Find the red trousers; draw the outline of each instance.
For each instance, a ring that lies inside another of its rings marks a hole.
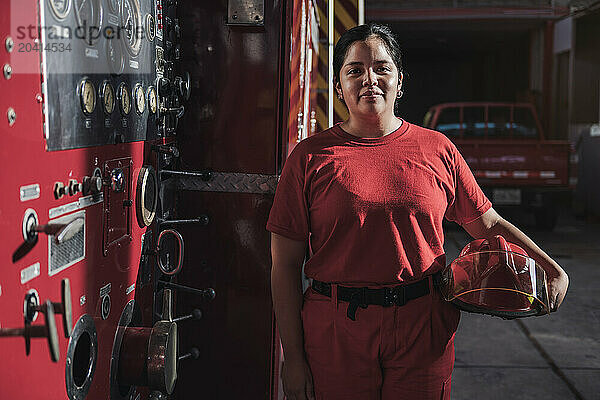
[[[454,336],[460,317],[460,312],[442,299],[438,292],[432,289],[430,279],[430,294],[415,299],[400,307],[396,306],[386,307],[370,305],[365,309],[359,307],[356,313],[356,321],[350,320],[346,315],[348,303],[334,300],[338,297],[336,287],[332,284],[332,297],[328,298],[310,288],[306,291],[302,313],[305,347],[308,362],[312,372],[316,400],[450,400],[451,375],[454,363]]]

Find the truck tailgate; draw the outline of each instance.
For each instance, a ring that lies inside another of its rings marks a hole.
[[[456,145],[472,170],[480,185],[485,186],[529,186],[533,185],[550,186],[567,186],[569,177],[569,161],[570,147],[567,141],[491,141],[455,140]]]

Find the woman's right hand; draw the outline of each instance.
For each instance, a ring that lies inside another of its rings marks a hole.
[[[293,362],[284,360],[282,368],[282,379],[284,392],[288,400],[315,400],[313,385],[312,373],[306,359],[301,359],[303,360]]]

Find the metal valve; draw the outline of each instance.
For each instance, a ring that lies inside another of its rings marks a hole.
[[[157,390],[168,394],[172,394],[177,377],[177,350],[178,346],[177,323],[172,321],[172,298],[170,290],[165,290],[163,295],[163,307],[162,320],[156,322],[152,328],[146,327],[126,327],[123,332],[118,361],[118,383],[122,386],[146,386],[153,390]]]
[[[65,338],[69,338],[72,331],[72,302],[71,297],[70,282],[68,278],[66,278],[61,281],[61,302],[51,302],[52,309],[55,314],[61,314],[62,316],[63,327]],[[47,303],[39,304],[38,297],[35,292],[28,292],[25,297],[24,307],[25,321],[29,323],[33,322],[36,318],[39,311],[45,315],[48,311]]]
[[[170,108],[160,107],[158,110],[158,117],[164,116],[167,114],[174,114],[175,118],[178,119],[182,117],[185,111],[185,109],[183,105],[182,105],[178,107],[168,107]]]
[[[38,223],[37,213],[32,209],[28,209],[24,216],[22,229],[22,233],[25,241],[31,243],[36,241],[39,233],[43,233],[54,236],[56,244],[61,244],[75,236],[84,226],[85,222],[83,217],[76,218],[67,223],[51,223],[43,225]]]
[[[124,386],[130,385],[147,387],[172,394],[177,377],[177,324],[169,321],[158,321],[152,328],[142,327],[129,327],[125,329],[122,341],[120,354],[118,362],[118,384]]]
[[[170,93],[170,82],[167,78],[161,77],[156,79],[156,84],[157,90],[160,97],[167,97]]]
[[[177,147],[173,145],[152,145],[151,149],[158,152],[158,153],[170,155],[174,157],[179,157],[179,151]]]
[[[30,355],[30,342],[31,338],[46,338],[48,342],[50,357],[53,362],[58,362],[59,358],[59,344],[54,312],[52,304],[49,299],[44,303],[45,313],[45,325],[32,325],[26,322],[24,328],[0,328],[0,337],[14,337],[21,336],[25,338],[26,354]]]

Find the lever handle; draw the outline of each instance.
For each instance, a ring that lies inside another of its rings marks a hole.
[[[216,293],[213,288],[201,289],[194,288],[186,286],[164,281],[157,282],[162,285],[166,288],[169,288],[188,292],[200,295],[207,300],[212,300],[216,297]]]
[[[159,224],[164,225],[170,225],[193,224],[199,224],[203,226],[207,226],[211,220],[208,215],[203,214],[196,218],[186,219],[176,219],[170,220],[159,218],[158,220]]]
[[[43,225],[39,224],[31,225],[27,237],[35,236],[39,233],[43,233],[54,236],[56,244],[61,244],[75,236],[79,232],[80,232],[84,225],[84,218],[78,217],[66,224],[56,223],[51,223]]]
[[[191,314],[190,314],[180,317],[173,319],[173,322],[180,322],[185,321],[191,319],[199,320],[201,319],[203,315],[201,310],[199,309],[194,309]]]
[[[72,331],[72,303],[70,286],[70,282],[68,278],[64,278],[61,282],[61,302],[51,302],[52,307],[54,314],[62,314],[62,321],[65,338],[69,338]],[[30,323],[33,321],[36,312],[40,312],[46,314],[48,310],[46,303],[42,304],[38,304],[36,296],[30,293],[25,296],[25,320]]]
[[[46,338],[48,342],[50,357],[53,362],[58,362],[59,358],[59,344],[54,312],[51,301],[47,300],[44,305],[46,312],[44,313],[45,319],[45,325],[31,325],[26,322],[24,328],[0,328],[0,337],[10,337],[23,336],[25,340],[26,350],[26,355],[29,355],[30,351],[30,342],[31,338]]]
[[[192,347],[189,352],[185,354],[178,357],[178,361],[181,361],[189,358],[194,359],[198,359],[200,355],[200,351],[195,347]]]

